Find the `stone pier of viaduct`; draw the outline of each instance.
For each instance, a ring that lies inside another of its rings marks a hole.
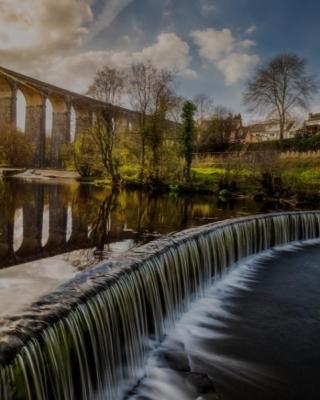
[[[115,106],[64,89],[32,78],[10,70],[0,67],[0,131],[6,127],[10,126],[15,128],[17,125],[17,93],[19,89],[24,96],[26,102],[25,133],[30,139],[30,144],[35,145],[35,154],[34,167],[40,168],[45,166],[46,152],[46,124],[47,100],[51,101],[52,111],[51,154],[47,159],[50,158],[50,167],[58,168],[62,166],[61,150],[64,143],[70,143],[71,139],[71,109],[73,109],[75,114],[75,137],[80,133],[85,133],[93,123],[95,113],[107,108]],[[117,106],[118,124],[124,130],[131,131],[137,129],[139,118],[139,113]]]

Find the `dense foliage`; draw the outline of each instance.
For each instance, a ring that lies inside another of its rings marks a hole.
[[[25,136],[27,135],[12,127],[8,126],[0,132],[0,162],[2,165],[16,167],[28,167],[33,165],[35,150],[33,145],[30,145],[30,140]]]

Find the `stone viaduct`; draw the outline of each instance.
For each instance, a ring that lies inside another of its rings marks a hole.
[[[50,167],[60,168],[62,163],[61,156],[61,150],[63,143],[71,143],[71,111],[73,107],[75,115],[75,138],[78,133],[83,133],[93,124],[95,112],[114,106],[83,95],[78,94],[1,67],[0,68],[0,129],[6,126],[17,127],[17,93],[19,89],[24,96],[26,103],[25,133],[30,139],[30,143],[35,146],[35,156],[34,167],[40,168],[45,166],[46,150],[46,124],[47,100],[51,101],[52,109],[52,121]],[[116,107],[119,118],[118,125],[124,130],[130,131],[136,129],[139,119],[139,113],[120,107]]]

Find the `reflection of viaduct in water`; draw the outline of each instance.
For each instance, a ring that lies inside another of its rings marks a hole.
[[[121,246],[117,243],[116,252],[130,245],[132,240],[136,243],[150,240],[156,236],[204,223],[206,219],[224,219],[234,214],[232,203],[224,206],[218,203],[216,205],[210,195],[207,200],[195,198],[157,195],[139,191],[125,191],[118,193],[102,190],[91,185],[76,184],[72,185],[67,185],[28,183],[18,180],[6,180],[0,188],[0,264],[0,268],[25,262],[82,249],[94,249],[94,255],[97,260],[110,250],[109,243],[122,242]],[[93,252],[91,250],[87,253],[91,256]]]
[[[72,112],[74,114],[75,122],[75,136],[79,133],[84,133],[93,123],[95,113],[107,108],[113,106],[86,96],[80,95],[9,70],[0,66],[0,128],[7,126],[17,126],[17,93],[22,94],[26,105],[24,126],[25,134],[30,137],[30,143],[34,144],[36,149],[35,160],[35,167],[43,167],[45,163],[46,121],[47,107],[49,102],[52,109],[51,149],[51,166],[56,167],[61,166],[61,155],[62,145],[71,141]],[[121,107],[117,107],[118,125],[123,131],[129,131],[137,127],[139,114]]]
[[[64,186],[50,185],[30,185],[29,192],[25,193],[26,186],[24,186],[24,194],[22,202],[17,202],[17,193],[8,196],[3,200],[8,206],[0,208],[0,268],[80,249],[85,249],[101,245],[97,240],[97,232],[92,232],[92,222],[96,220],[96,215],[90,222],[89,215],[88,195],[79,190],[72,201],[70,201],[70,193],[66,193]],[[104,244],[135,238],[137,233],[130,231],[125,231],[115,223],[111,228],[106,226],[107,233],[103,235]],[[85,192],[86,187],[82,188]]]

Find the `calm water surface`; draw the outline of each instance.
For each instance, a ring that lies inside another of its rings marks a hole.
[[[13,179],[0,182],[0,315],[19,311],[21,307],[31,302],[40,296],[52,290],[84,269],[89,268],[113,253],[119,253],[168,233],[228,218],[268,211],[267,206],[245,199],[226,202],[212,196],[196,195],[179,196],[170,194],[152,194],[140,191],[125,191],[114,193],[107,189],[79,183],[37,183]],[[19,290],[19,298],[15,295]]]

